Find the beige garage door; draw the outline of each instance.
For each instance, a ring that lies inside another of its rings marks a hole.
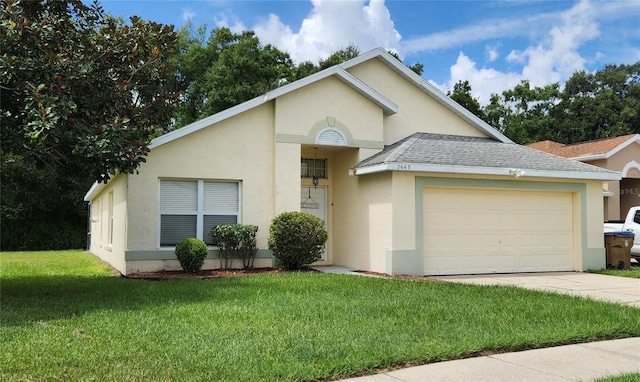
[[[493,189],[426,187],[423,194],[424,254],[424,273],[429,275],[500,273],[554,271],[574,271],[574,224],[573,195],[569,192],[537,191]]]

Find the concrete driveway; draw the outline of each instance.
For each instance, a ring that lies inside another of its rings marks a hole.
[[[640,307],[640,279],[604,275],[588,273],[568,272],[552,272],[546,273],[501,274],[483,275],[441,276],[433,276],[433,278],[447,281],[483,285],[512,285],[525,288],[569,294],[625,304],[636,307]]]

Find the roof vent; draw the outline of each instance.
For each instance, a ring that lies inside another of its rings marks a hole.
[[[342,132],[336,129],[332,128],[325,128],[318,133],[315,140],[315,144],[335,146],[347,146],[347,142],[346,138]]]

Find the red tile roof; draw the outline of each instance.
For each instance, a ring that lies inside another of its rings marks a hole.
[[[595,155],[600,155],[608,153],[629,140],[638,137],[638,134],[631,134],[623,136],[578,143],[567,145],[547,140],[533,143],[526,146],[537,150],[568,158],[572,158]]]

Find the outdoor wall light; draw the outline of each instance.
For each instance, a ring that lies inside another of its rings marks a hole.
[[[511,175],[515,177],[516,178],[520,177],[520,176],[524,175],[525,172],[523,170],[519,169],[510,169],[509,171],[509,175]]]

